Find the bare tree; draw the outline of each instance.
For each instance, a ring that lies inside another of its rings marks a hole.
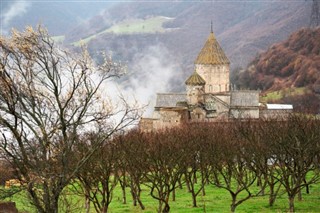
[[[12,179],[16,179],[13,181],[16,181],[17,175],[16,177],[16,173],[10,163],[4,159],[1,159],[0,157],[0,185],[6,187],[0,187],[0,201],[13,196],[15,194],[21,191],[22,190],[20,186],[19,185],[21,184],[23,184],[18,182],[18,185],[13,185],[9,185],[9,188],[7,188],[8,184],[7,186],[6,181],[10,181]]]
[[[273,155],[274,172],[272,174],[283,186],[288,196],[289,206],[289,211],[294,213],[294,200],[297,194],[305,187],[320,180],[319,171],[319,160],[320,122],[316,117],[309,115],[303,115],[292,115],[282,120],[274,121],[266,127],[268,128],[268,135],[264,135],[268,138]]]
[[[10,179],[14,179],[15,177],[15,172],[14,170],[8,161],[5,160],[0,158],[0,185],[2,185],[4,186],[6,181]]]
[[[102,85],[109,79],[119,75],[122,71],[122,65],[113,63],[107,56],[100,65],[96,66],[85,49],[79,54],[73,54],[57,46],[43,28],[39,27],[36,31],[28,27],[25,32],[13,31],[11,38],[0,37],[0,128],[2,137],[0,144],[1,150],[17,171],[19,178],[26,182],[25,186],[32,203],[39,212],[58,212],[58,203],[61,192],[83,165],[100,146],[102,142],[119,130],[124,128],[136,120],[140,116],[136,108],[132,108],[126,103],[122,106],[113,107],[111,101],[104,98],[101,89]],[[99,132],[103,128],[105,133],[104,137],[92,144],[92,148],[80,159],[73,160],[73,147],[78,143],[81,137],[86,131]]]
[[[227,123],[218,123],[213,126],[212,134],[209,138],[211,139],[208,144],[207,153],[206,157],[210,166],[209,174],[212,184],[229,192],[232,201],[230,207],[231,212],[235,212],[237,206],[259,193],[254,194],[250,188],[255,182],[257,178],[257,173],[250,168],[251,160],[251,153],[246,153],[245,149],[246,145],[245,141],[237,134],[234,121]],[[240,193],[246,194],[239,198]]]
[[[274,163],[274,155],[272,152],[271,145],[269,138],[269,134],[273,134],[271,130],[270,125],[272,126],[276,120],[264,119],[254,120],[248,119],[248,120],[235,123],[236,130],[242,139],[246,141],[247,144],[245,148],[246,153],[252,153],[249,167],[257,173],[258,183],[261,188],[262,195],[265,195],[264,192],[266,185],[269,187],[269,206],[273,206],[276,199],[278,193],[281,187],[278,180],[279,178],[279,174],[275,173],[276,166]]]
[[[123,136],[119,136],[117,139],[117,144],[119,151],[120,149],[121,155],[120,159],[122,165],[125,165],[126,169],[125,169],[128,176],[127,183],[130,187],[133,203],[134,206],[137,206],[138,203],[140,207],[144,211],[145,207],[141,199],[141,184],[143,181],[143,175],[146,171],[146,168],[143,166],[145,162],[144,155],[145,157],[145,146],[147,142],[146,138],[144,133],[137,130],[132,130]]]
[[[182,133],[180,137],[180,142],[185,146],[184,149],[186,153],[184,156],[184,160],[181,162],[184,167],[184,175],[186,184],[188,189],[192,196],[193,207],[197,207],[197,197],[201,191],[204,195],[204,188],[207,181],[207,174],[205,158],[206,147],[206,143],[209,135],[211,125],[204,123],[198,123],[194,124],[188,124],[183,126]],[[198,180],[198,176],[200,176],[200,180]]]
[[[170,210],[169,199],[171,194],[177,186],[177,182],[181,177],[183,173],[183,169],[181,165],[181,161],[183,158],[184,152],[182,143],[179,143],[179,134],[177,129],[172,129],[154,133],[150,133],[148,136],[148,143],[146,144],[145,155],[145,164],[141,165],[148,169],[144,174],[145,183],[144,184],[151,189],[150,195],[159,202],[158,212],[169,212]]]
[[[78,179],[83,192],[86,199],[86,208],[89,213],[89,207],[90,203],[92,203],[96,211],[103,213],[108,212],[109,206],[113,198],[113,192],[119,181],[119,174],[117,164],[117,160],[119,157],[119,151],[115,142],[113,141],[105,141],[103,145],[97,150],[96,150],[92,156],[79,171],[77,174]],[[98,138],[103,137],[103,133],[99,133],[99,135],[95,134],[92,134],[88,137],[86,142],[81,144],[77,151],[77,152],[85,154],[87,151],[91,149],[90,144]],[[75,182],[75,189],[78,190],[77,187],[77,182]]]

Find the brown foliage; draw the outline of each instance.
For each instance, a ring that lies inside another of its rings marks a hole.
[[[8,160],[17,172],[18,179],[25,181],[25,186],[31,202],[39,212],[57,212],[59,199],[64,188],[74,179],[75,175],[95,151],[99,149],[104,140],[110,137],[116,132],[121,130],[134,122],[139,116],[138,108],[132,107],[122,98],[116,109],[108,100],[103,97],[102,84],[112,77],[118,76],[123,69],[122,65],[114,63],[109,57],[105,57],[101,64],[95,65],[87,50],[83,49],[82,53],[76,54],[72,53],[56,45],[45,29],[39,27],[35,30],[29,27],[23,32],[13,31],[11,37],[7,38],[0,36],[0,153],[0,157]],[[100,132],[103,127],[105,135],[93,144],[91,148],[79,158],[75,160],[73,153],[75,147],[86,132]]]
[[[312,86],[319,80],[320,76],[319,69],[320,71],[320,28],[316,29],[303,29],[294,33],[285,41],[274,45],[265,52],[261,54],[250,64],[254,66],[255,73],[250,72],[250,81],[258,82],[257,84],[251,85],[247,84],[247,87],[254,89],[261,89],[271,91],[278,90],[279,88],[298,87]],[[245,75],[250,71],[248,70],[240,75]],[[240,86],[244,82],[239,82]],[[241,76],[238,80],[242,80]],[[273,81],[269,80],[273,78]]]
[[[158,212],[170,212],[170,197],[175,197],[175,189],[185,184],[192,197],[193,206],[197,206],[197,194],[203,193],[207,183],[223,189],[230,194],[231,211],[235,211],[237,207],[247,200],[255,196],[259,196],[268,186],[269,198],[269,205],[273,205],[277,197],[280,186],[288,196],[290,211],[294,211],[294,198],[304,187],[319,181],[319,158],[320,126],[319,119],[310,115],[306,116],[300,115],[287,115],[287,117],[277,117],[277,119],[262,120],[237,120],[215,123],[189,123],[178,127],[155,132],[141,132],[134,130],[124,134],[120,134],[107,142],[105,146],[95,153],[80,172],[78,177],[90,202],[96,203],[94,196],[104,197],[105,204],[96,209],[97,212],[106,212],[112,197],[112,191],[119,179],[125,175],[127,184],[130,188],[134,206],[138,204],[144,209],[143,201],[140,196],[141,192],[141,185],[147,186],[150,191],[150,196],[159,202]],[[92,135],[88,138],[83,138],[84,143],[79,145],[79,149],[74,152],[79,154],[84,151],[98,135]],[[261,189],[257,192],[256,187],[251,186],[258,182]]]
[[[289,103],[293,105],[294,107],[294,111],[296,112],[305,113],[316,114],[320,113],[320,100],[319,96],[314,94],[314,93],[309,92],[301,95],[289,96],[284,97],[281,101],[283,103]]]
[[[4,160],[0,160],[0,185],[5,185],[5,181],[7,180],[16,178],[16,176],[14,172],[14,170],[10,164],[6,161]]]
[[[18,210],[17,210],[15,202],[0,202],[0,213],[18,213]]]

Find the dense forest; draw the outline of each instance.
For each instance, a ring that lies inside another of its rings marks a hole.
[[[276,100],[276,102],[288,102],[297,106],[300,111],[303,107],[314,108],[312,111],[315,113],[319,112],[320,77],[320,28],[313,29],[309,28],[305,28],[298,31],[289,36],[287,40],[273,45],[266,51],[258,55],[245,70],[239,71],[234,80],[239,86],[240,88],[261,89],[263,94],[265,94],[276,91],[280,92],[289,89],[280,99]],[[304,88],[304,93],[300,94],[290,94],[290,90],[294,90],[296,88]]]

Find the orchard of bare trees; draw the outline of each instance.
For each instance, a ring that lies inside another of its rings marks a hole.
[[[280,191],[285,192],[288,199],[289,212],[294,212],[294,201],[301,198],[301,191],[306,190],[308,194],[310,185],[319,183],[320,133],[320,121],[311,115],[291,115],[284,118],[262,120],[232,120],[227,122],[207,123],[194,123],[186,124],[178,128],[173,128],[155,132],[142,132],[134,130],[118,135],[107,141],[103,145],[77,174],[74,180],[77,190],[84,198],[89,213],[90,202],[97,212],[107,212],[109,205],[112,201],[113,190],[116,186],[122,189],[123,204],[127,202],[127,195],[132,199],[134,205],[144,209],[144,201],[141,197],[141,188],[147,188],[150,196],[158,202],[158,212],[170,212],[170,202],[176,202],[176,189],[182,187],[189,192],[193,207],[197,207],[198,194],[206,195],[206,187],[210,185],[224,190],[230,197],[230,211],[235,212],[237,207],[249,199],[259,196],[267,196],[269,201],[266,205],[272,206],[275,202]],[[92,139],[100,136],[91,135],[83,138],[77,153],[81,156]]]
[[[170,202],[175,199],[175,189],[183,185],[189,191],[193,206],[197,207],[197,196],[201,193],[205,195],[206,186],[211,185],[225,190],[230,196],[230,211],[234,212],[239,205],[249,199],[258,196],[268,196],[270,207],[274,204],[280,189],[287,194],[289,211],[294,212],[294,199],[301,199],[301,190],[306,189],[308,194],[310,185],[318,183],[320,179],[319,173],[320,143],[320,121],[313,116],[297,115],[291,115],[284,118],[262,120],[247,120],[243,121],[237,120],[215,123],[193,123],[184,125],[179,128],[168,129],[159,132],[143,133],[136,131],[132,131],[124,136],[119,136],[112,143],[121,154],[121,158],[115,161],[121,160],[128,170],[122,170],[118,167],[117,176],[120,181],[120,175],[127,175],[127,185],[131,187],[133,199],[143,203],[138,196],[141,185],[146,186],[150,189],[150,196],[159,202],[158,212],[170,212]],[[256,185],[260,187],[256,191]]]
[[[301,191],[306,190],[308,194],[310,186],[319,182],[320,150],[320,121],[316,116],[297,114],[275,119],[243,120],[229,120],[225,122],[207,123],[189,123],[178,127],[155,132],[144,132],[126,128],[139,119],[140,113],[139,107],[129,105],[122,97],[117,107],[104,97],[104,91],[101,91],[102,85],[118,75],[122,67],[114,63],[108,58],[104,58],[101,64],[95,64],[85,49],[81,53],[76,55],[59,48],[42,28],[35,30],[29,28],[24,32],[14,32],[11,38],[0,38],[0,155],[1,165],[11,169],[0,168],[2,180],[13,177],[19,179],[22,184],[21,189],[27,193],[30,202],[37,212],[52,213],[58,212],[62,201],[61,196],[65,190],[71,190],[83,199],[83,208],[88,212],[108,212],[113,199],[114,191],[117,187],[121,189],[123,204],[131,200],[133,205],[145,210],[145,203],[141,195],[143,188],[158,203],[157,212],[170,212],[170,205],[177,200],[177,189],[183,188],[189,192],[191,200],[190,206],[197,207],[199,195],[206,196],[208,186],[219,188],[230,196],[230,211],[235,212],[238,206],[250,199],[259,196],[269,196],[267,205],[273,206],[280,191],[287,194],[289,212],[295,212],[295,199],[302,199]]]

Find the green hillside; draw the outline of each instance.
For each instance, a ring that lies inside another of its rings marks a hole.
[[[150,33],[165,32],[165,28],[163,28],[163,23],[164,23],[173,19],[172,18],[160,16],[156,16],[158,17],[154,17],[143,19],[127,19],[115,24],[108,28],[100,32],[80,40],[72,43],[73,45],[78,46],[82,44],[86,44],[87,43],[98,36],[106,33],[123,34],[129,34],[146,33]]]

